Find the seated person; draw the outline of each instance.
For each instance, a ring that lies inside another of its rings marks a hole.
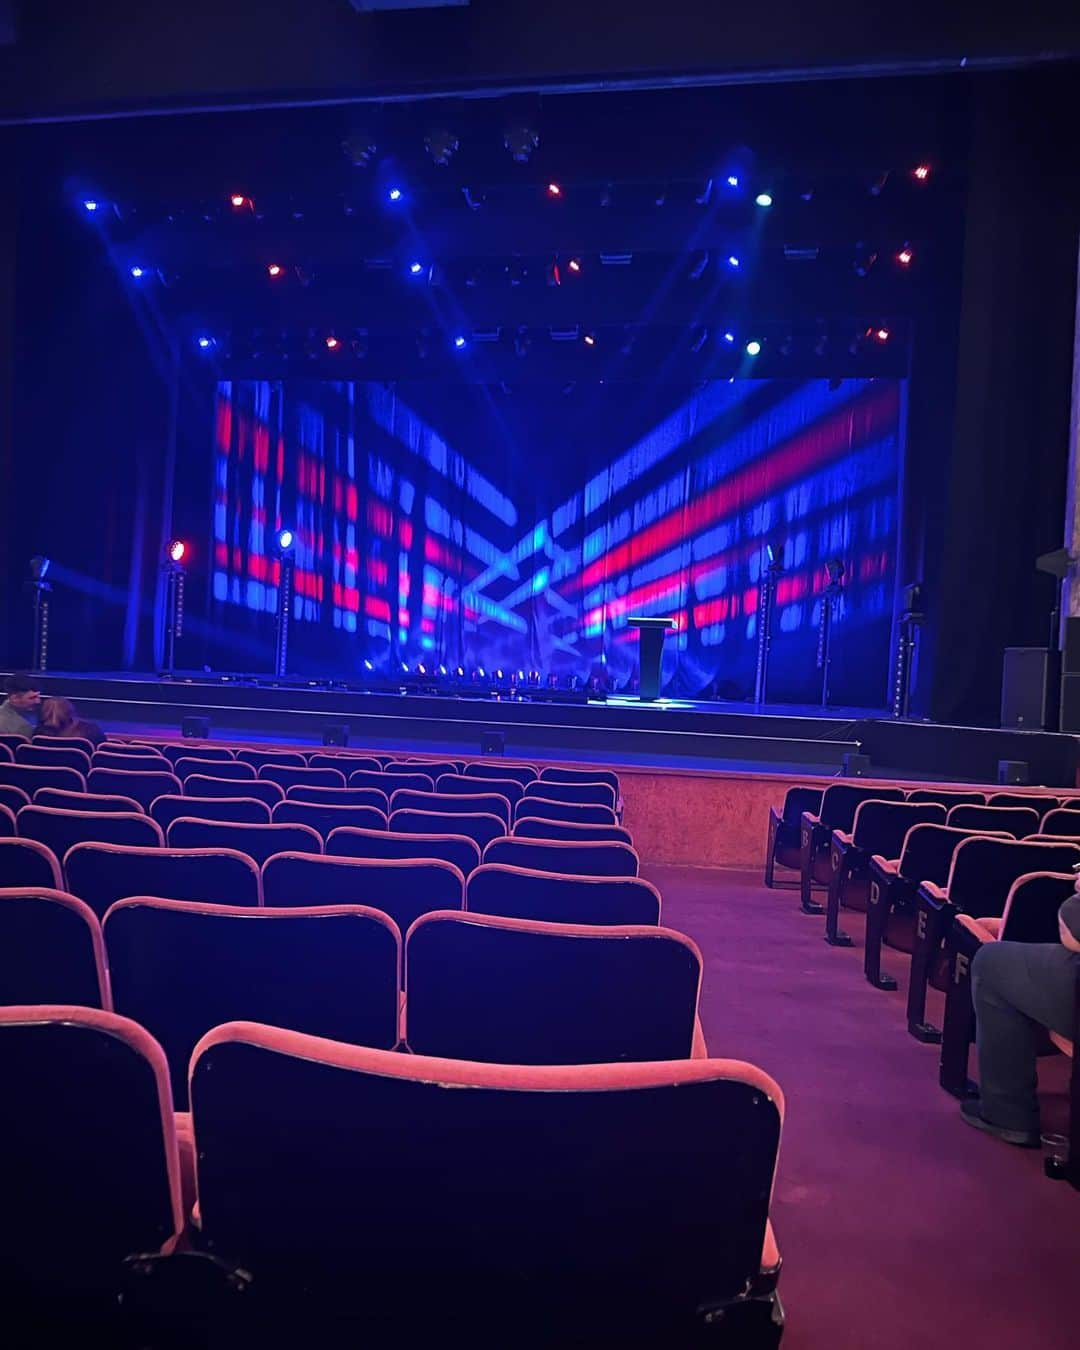
[[[41,701],[41,695],[34,682],[26,676],[11,674],[5,681],[4,690],[6,697],[0,705],[0,734],[21,736],[28,739],[36,732],[36,714]]]
[[[49,697],[41,705],[41,721],[36,733],[40,736],[78,737],[88,740],[96,747],[105,740],[105,735],[97,724],[79,718],[71,701],[65,698]]]
[[[1059,910],[1060,943],[1040,944],[1005,941],[987,942],[977,951],[972,964],[972,995],[976,1016],[980,1096],[965,1101],[960,1108],[966,1122],[1011,1144],[1032,1148],[1040,1146],[1036,1058],[1046,1027],[1071,1040],[1074,1033],[1074,1014],[1080,965],[1080,894],[1073,894]]]

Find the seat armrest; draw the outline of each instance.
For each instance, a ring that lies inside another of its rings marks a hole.
[[[801,818],[801,824],[805,826],[815,827],[821,823],[819,815],[807,811],[802,813]]]
[[[708,1058],[708,1049],[699,1014],[696,1013],[692,1037],[691,1058],[696,1059]]]
[[[833,830],[832,837],[833,842],[845,847],[851,846],[853,842],[853,834],[851,831]]]
[[[923,882],[918,889],[919,896],[938,907],[948,904],[948,895],[946,889],[935,883],[929,882]]]
[[[894,876],[899,874],[899,859],[887,859],[879,854],[873,854],[871,860],[872,864],[879,870],[888,874]]]
[[[1074,1058],[1074,1047],[1072,1042],[1058,1033],[1051,1030],[1049,1033],[1049,1037],[1054,1046],[1070,1058]]]
[[[992,942],[998,939],[1002,920],[998,918],[986,919],[988,918],[977,919],[962,913],[957,915],[956,921],[959,927],[965,930],[980,943]]]

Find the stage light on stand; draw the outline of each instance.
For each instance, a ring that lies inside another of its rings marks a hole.
[[[868,335],[877,343],[883,345],[889,341],[891,336],[890,330],[886,327],[882,326],[868,331]]]
[[[327,349],[332,351],[337,350],[340,346],[340,342],[338,338],[333,335],[326,336],[325,343]]]
[[[547,184],[547,193],[549,197],[556,198],[560,197],[562,194],[562,187],[556,182],[552,181]]]
[[[731,188],[737,188],[739,185],[739,179],[737,175],[733,174],[729,174],[726,179],[726,183]]]
[[[206,335],[201,335],[196,338],[196,343],[199,349],[205,351],[211,349],[215,344],[215,339]]]
[[[916,165],[912,171],[912,175],[917,182],[924,183],[929,180],[931,173],[931,166],[924,162]]]
[[[393,203],[399,202],[402,198],[403,195],[401,187],[393,186],[388,191],[387,196],[389,201]]]
[[[735,255],[729,255],[727,259],[727,264],[731,269],[736,270],[741,266],[741,260]]]
[[[51,592],[51,585],[46,579],[51,563],[50,559],[42,555],[36,555],[29,560],[30,582],[33,593],[33,639],[31,668],[36,671],[43,671],[47,670],[48,654],[49,620],[49,599]]]
[[[762,349],[762,345],[760,340],[752,339],[745,344],[745,353],[751,357],[757,357],[760,353]]]
[[[185,578],[186,574],[184,564],[187,554],[185,541],[175,537],[168,543],[162,568],[165,591],[163,650],[163,673],[172,674],[175,669],[176,645],[183,631]]]
[[[585,334],[583,338],[584,344],[590,347],[596,346],[596,335],[590,332]]]
[[[582,264],[579,258],[574,257],[569,260],[568,265],[568,270],[575,274],[579,274],[582,270]]]
[[[773,198],[770,192],[765,191],[758,193],[755,199],[755,203],[758,207],[767,208],[773,206]]]
[[[453,344],[456,349],[461,350],[466,346],[467,341],[464,335],[458,334],[453,339]]]
[[[423,264],[418,261],[414,261],[409,264],[409,271],[411,275],[416,276],[421,274],[423,270]]]
[[[83,200],[82,204],[84,209],[87,213],[94,213],[99,209],[100,203],[95,199],[89,198]]]
[[[723,340],[727,343],[732,345],[735,341],[735,334],[730,331],[725,331],[723,335]]]
[[[290,623],[293,609],[295,572],[295,533],[291,527],[285,526],[279,529],[274,537],[279,560],[280,575],[277,590],[277,600],[275,620],[275,675],[281,679],[287,672]]]
[[[275,278],[281,275],[283,270],[280,264],[272,263],[267,266],[267,273],[271,278]]]
[[[241,209],[248,205],[253,205],[248,197],[241,193],[236,192],[231,194],[229,199],[231,206],[235,209]]]
[[[141,279],[145,274],[145,269],[139,265],[132,265],[130,268],[130,275],[135,279]]]
[[[909,244],[905,244],[896,254],[896,260],[899,266],[907,268],[912,263],[914,256],[914,252]]]

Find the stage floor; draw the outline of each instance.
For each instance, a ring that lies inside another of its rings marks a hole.
[[[196,715],[210,719],[211,737],[319,744],[327,724],[346,724],[352,746],[476,755],[485,732],[501,734],[507,757],[679,770],[806,777],[837,775],[847,754],[869,755],[873,776],[961,781],[995,782],[999,760],[1026,763],[1030,783],[1076,787],[1079,738],[1062,734],[953,726],[893,719],[877,710],[664,699],[649,703],[618,695],[602,701],[552,701],[539,690],[536,697],[481,696],[396,689],[364,690],[326,682],[239,675],[180,675],[167,679],[127,672],[48,672],[40,677],[42,691],[70,696],[85,715],[122,734],[178,733],[182,717]]]

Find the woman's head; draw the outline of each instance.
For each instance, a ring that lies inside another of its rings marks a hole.
[[[51,697],[44,700],[41,705],[40,718],[41,724],[53,731],[62,731],[73,725],[77,721],[77,717],[74,706],[69,699],[58,697]]]

